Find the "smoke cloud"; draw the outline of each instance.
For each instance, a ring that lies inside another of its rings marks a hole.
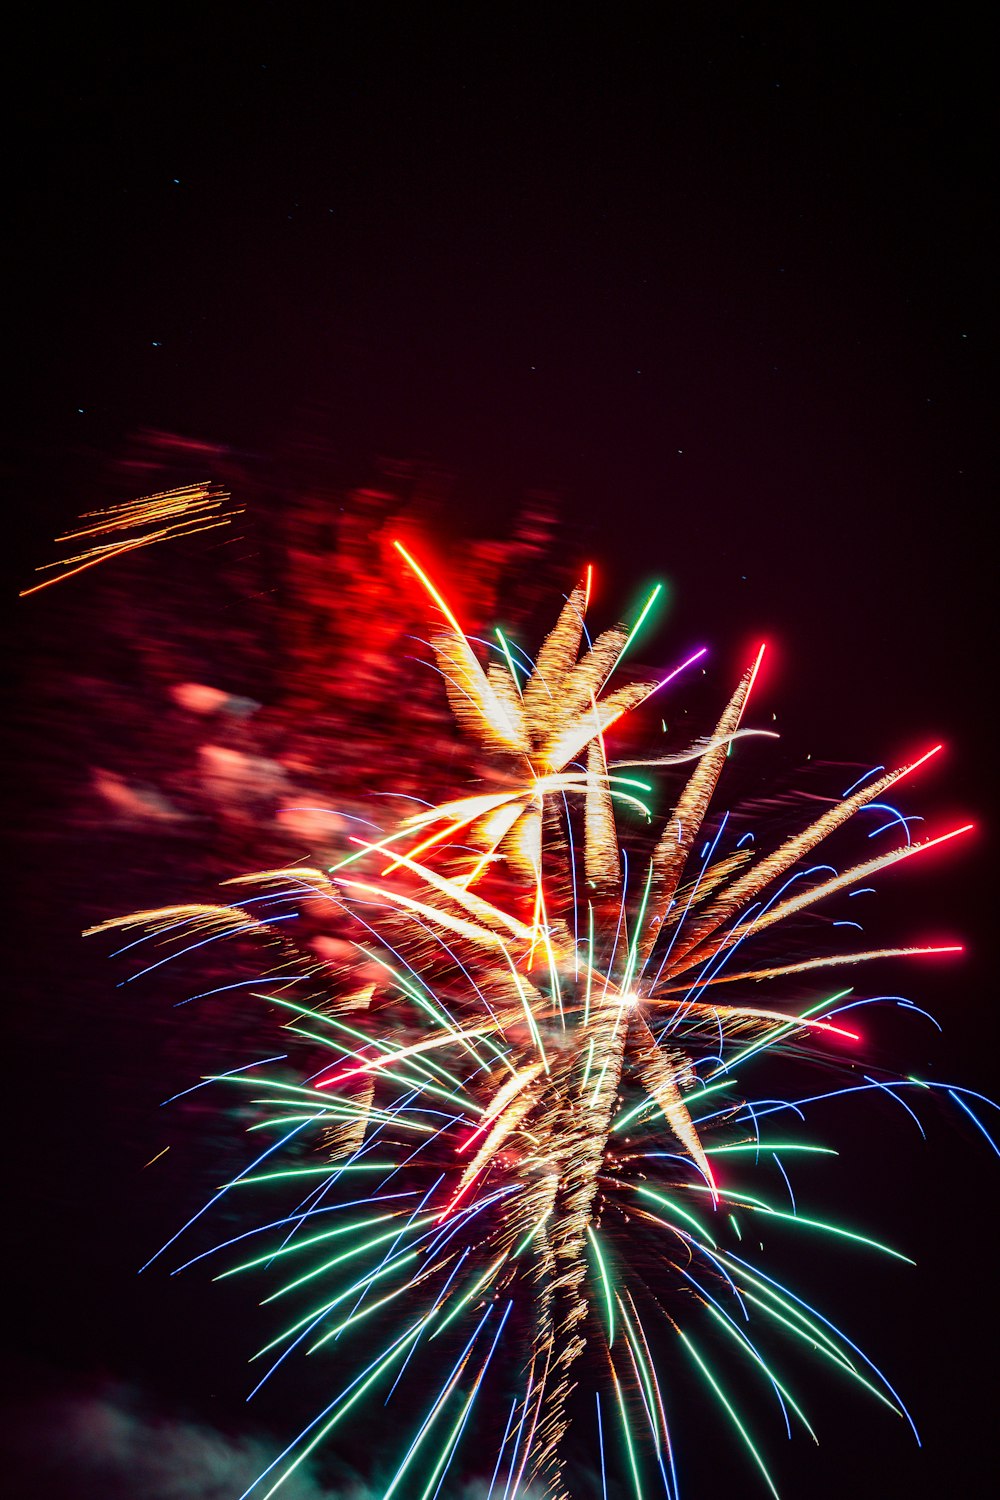
[[[10,1456],[5,1468],[19,1480],[7,1493],[39,1500],[236,1500],[276,1456],[277,1448],[253,1437],[231,1435],[196,1422],[152,1412],[139,1393],[117,1383],[91,1393],[52,1396],[16,1406],[8,1414],[6,1444]],[[350,1481],[333,1489],[323,1488],[303,1466],[282,1489],[282,1500],[370,1500],[367,1489]]]
[[[138,1390],[119,1383],[109,1383],[91,1392],[53,1395],[16,1402],[8,1411],[3,1440],[5,1491],[14,1500],[160,1500],[237,1500],[278,1454],[278,1446],[253,1436],[228,1434],[211,1426],[154,1410]],[[376,1500],[375,1494],[359,1479],[347,1476],[325,1485],[304,1464],[282,1487],[279,1500]],[[447,1481],[440,1500],[486,1500],[489,1483],[455,1476],[453,1488]],[[523,1500],[533,1500],[532,1494],[523,1491]]]

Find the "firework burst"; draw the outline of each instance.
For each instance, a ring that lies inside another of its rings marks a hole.
[[[678,1495],[669,1392],[682,1380],[702,1381],[769,1489],[777,1494],[765,1459],[714,1358],[720,1344],[759,1375],[786,1417],[814,1430],[769,1350],[780,1338],[802,1346],[909,1422],[900,1397],[850,1340],[752,1259],[739,1227],[754,1220],[903,1258],[863,1233],[743,1190],[736,1174],[824,1148],[789,1128],[771,1136],[771,1116],[799,1125],[805,1100],[752,1102],[740,1092],[743,1073],[764,1054],[840,1055],[858,1039],[842,1016],[848,991],[826,995],[799,1012],[739,1002],[739,988],[822,967],[939,950],[916,946],[811,955],[769,965],[749,957],[758,934],[968,830],[968,824],[920,841],[906,843],[841,870],[814,860],[816,846],[930,759],[939,746],[891,773],[866,778],[800,831],[756,855],[711,807],[721,775],[746,718],[764,649],[749,663],[710,736],[672,755],[618,762],[606,743],[616,724],[702,658],[698,650],[663,677],[610,685],[652,600],[634,625],[586,636],[590,576],[572,591],[533,663],[498,630],[487,665],[418,561],[397,542],[403,565],[424,585],[437,614],[432,650],[456,719],[478,753],[484,783],[471,794],[420,807],[330,865],[298,864],[237,878],[238,901],[150,910],[101,925],[178,950],[242,935],[266,947],[267,975],[247,987],[278,1012],[305,1061],[300,1071],[252,1064],[217,1079],[245,1095],[267,1144],[224,1192],[256,1185],[286,1205],[254,1229],[199,1256],[231,1255],[221,1274],[269,1278],[265,1303],[293,1309],[256,1358],[260,1385],[292,1354],[336,1349],[339,1390],[251,1490],[265,1498],[366,1402],[394,1400],[413,1422],[378,1481],[382,1498],[447,1496],[456,1462],[485,1479],[490,1497],[570,1500],[577,1461],[619,1493]],[[337,968],[291,935],[304,914],[348,938],[356,961]],[[668,816],[654,819],[648,775],[682,776]],[[880,1078],[848,1089],[926,1090],[919,1081]],[[953,1088],[951,1098],[978,1123],[974,1096]],[[634,825],[624,848],[618,823]]]

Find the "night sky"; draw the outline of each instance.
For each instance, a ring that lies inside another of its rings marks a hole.
[[[958,936],[970,952],[948,968],[896,968],[891,980],[945,1023],[940,1041],[900,1033],[900,1062],[997,1093],[989,918],[993,808],[994,437],[996,212],[988,190],[993,82],[970,12],[854,22],[727,7],[694,19],[671,7],[415,8],[371,4],[334,6],[323,22],[278,8],[230,23],[190,11],[35,23],[8,82],[11,236],[5,615],[31,669],[20,671],[18,718],[37,716],[53,591],[20,603],[13,597],[80,511],[143,491],[121,460],[141,431],[175,433],[231,454],[262,483],[303,451],[334,488],[368,483],[383,458],[423,462],[454,475],[453,529],[464,536],[503,533],[527,491],[551,494],[610,595],[632,600],[651,578],[668,579],[672,604],[647,653],[669,653],[698,633],[727,669],[762,634],[776,647],[766,692],[796,755],[874,766],[941,738],[949,747],[913,804],[939,822],[978,820],[967,847],[902,879],[895,932]],[[81,1056],[71,996],[101,968],[74,936],[113,881],[80,850],[64,860],[50,818],[60,790],[18,763],[23,735],[7,761],[19,916],[10,949],[23,1094],[11,1127],[19,1185],[9,1207],[17,1244],[6,1373],[19,1494],[48,1497],[17,1441],[27,1431],[42,1443],[99,1391],[124,1432],[173,1431],[195,1468],[179,1494],[223,1499],[232,1445],[273,1442],[294,1419],[280,1401],[253,1425],[241,1409],[249,1333],[238,1301],[133,1272],[189,1205],[152,1200],[122,1121],[102,1101],[102,1039]],[[999,1161],[974,1131],[940,1114],[925,1146],[905,1122],[860,1163],[853,1214],[920,1262],[828,1288],[827,1298],[903,1390],[927,1441],[918,1455],[892,1416],[818,1380],[824,1464],[771,1447],[784,1496],[986,1495],[995,1415],[988,1384],[998,1336],[993,1265]],[[685,1492],[690,1500],[753,1492],[754,1474],[699,1459]],[[85,1477],[60,1481],[66,1500],[161,1493],[139,1463],[131,1487]],[[113,1068],[126,1071],[143,1033],[114,1029]]]

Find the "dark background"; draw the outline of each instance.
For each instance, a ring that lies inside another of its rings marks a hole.
[[[12,244],[6,591],[16,648],[57,591],[16,605],[13,595],[76,513],[132,493],[116,462],[136,430],[153,427],[228,448],[262,473],[305,445],[329,467],[331,485],[365,483],[380,455],[426,460],[456,474],[455,529],[501,533],[526,489],[551,490],[601,568],[602,590],[631,598],[651,576],[670,579],[673,605],[651,655],[700,635],[728,671],[761,632],[776,643],[767,691],[797,754],[874,765],[943,738],[949,750],[910,801],[943,828],[952,813],[981,820],[972,844],[906,875],[893,940],[929,930],[966,937],[970,953],[948,970],[899,970],[893,982],[945,1022],[945,1039],[912,1065],[990,1092],[995,1046],[987,909],[992,849],[995,548],[992,533],[995,215],[989,193],[992,82],[971,13],[813,21],[786,12],[724,7],[694,21],[674,7],[415,12],[370,4],[338,6],[322,24],[277,10],[227,23],[179,10],[106,24],[90,15],[40,26],[9,64]],[[45,1442],[56,1399],[119,1380],[144,1418],[251,1432],[238,1412],[248,1340],[237,1303],[132,1277],[132,1268],[181,1217],[178,1201],[151,1206],[134,1174],[149,1127],[103,1110],[98,1046],[79,1077],[70,999],[86,964],[72,936],[108,878],[79,855],[71,873],[49,869],[29,833],[9,867],[25,902],[11,945],[26,1089],[12,1129],[15,1163],[28,1169],[9,1206],[19,1241],[7,1368],[17,1427]],[[902,1388],[927,1439],[918,1456],[893,1424],[835,1387],[823,1393],[822,1462],[774,1454],[786,1495],[988,1493],[997,1160],[971,1129],[935,1118],[928,1145],[889,1133],[871,1152],[859,1129],[852,1215],[914,1252],[920,1266],[832,1287],[827,1298]],[[722,1494],[730,1470],[693,1457],[690,1496]],[[116,1071],[144,1041],[121,1027],[111,1040]],[[16,757],[6,787],[22,814]],[[280,1405],[260,1420],[285,1431]]]

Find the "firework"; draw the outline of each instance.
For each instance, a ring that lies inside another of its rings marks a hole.
[[[236,878],[237,901],[144,911],[93,930],[125,929],[128,948],[156,939],[168,956],[230,937],[260,942],[267,973],[243,987],[277,1012],[303,1066],[248,1065],[206,1081],[240,1091],[266,1144],[222,1193],[254,1187],[280,1205],[244,1235],[194,1256],[224,1259],[219,1275],[261,1278],[267,1303],[291,1310],[256,1357],[259,1388],[292,1354],[333,1352],[338,1390],[248,1494],[266,1497],[369,1402],[393,1400],[412,1422],[386,1472],[375,1474],[383,1498],[446,1496],[460,1467],[483,1477],[491,1497],[570,1500],[573,1465],[620,1475],[621,1493],[678,1495],[670,1406],[678,1382],[702,1382],[772,1493],[769,1466],[714,1357],[720,1342],[765,1383],[787,1420],[814,1429],[770,1351],[781,1339],[802,1346],[909,1423],[901,1398],[853,1342],[755,1260],[740,1227],[758,1222],[906,1259],[864,1233],[743,1188],[748,1171],[792,1156],[829,1149],[800,1135],[804,1107],[816,1098],[868,1090],[923,1091],[928,1083],[873,1076],[802,1100],[754,1102],[741,1080],[765,1054],[838,1059],[858,1038],[841,1013],[862,1003],[841,989],[797,1011],[740,1002],[738,989],[819,968],[946,950],[914,945],[762,961],[751,956],[759,934],[969,830],[967,824],[916,842],[885,796],[941,748],[853,787],[802,830],[756,855],[712,803],[735,742],[764,732],[744,725],[765,648],[755,654],[709,736],[670,755],[617,761],[607,741],[621,721],[703,658],[697,650],[663,676],[611,685],[653,598],[633,625],[586,635],[591,574],[571,593],[533,662],[498,630],[485,661],[420,563],[398,542],[402,565],[427,591],[437,626],[430,646],[454,715],[475,751],[482,782],[473,792],[410,811],[330,864],[297,864]],[[884,808],[906,842],[838,871],[813,852],[862,808]],[[356,959],[335,967],[293,933],[303,920],[339,932]],[[654,818],[650,775],[683,778],[667,816]],[[969,1092],[947,1091],[984,1132]]]
[[[195,483],[117,504],[82,515],[80,521],[86,523],[60,536],[57,541],[68,546],[69,556],[41,565],[36,571],[51,571],[51,576],[21,591],[19,597],[26,597],[89,569],[140,549],[228,525],[241,510],[232,506],[227,492],[209,483]]]

